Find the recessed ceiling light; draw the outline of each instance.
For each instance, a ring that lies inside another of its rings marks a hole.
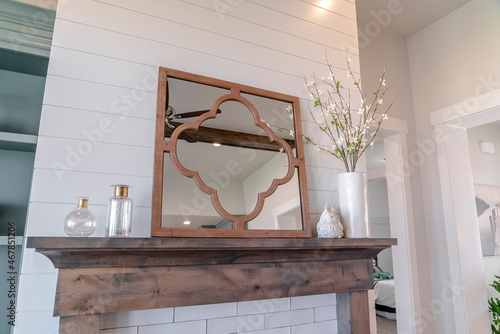
[[[218,147],[222,145],[219,143],[213,143],[213,146]]]
[[[191,222],[187,220],[182,223],[185,225],[190,225],[191,223]]]

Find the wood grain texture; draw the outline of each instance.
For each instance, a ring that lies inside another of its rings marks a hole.
[[[342,293],[336,293],[336,306],[337,314],[338,330],[338,334],[351,334],[351,317],[350,298],[350,294],[351,293],[347,292]]]
[[[350,293],[350,299],[351,321],[351,334],[370,334],[370,321],[369,310],[368,293],[365,289],[365,291],[355,291]]]
[[[55,302],[54,316],[62,316],[129,311],[140,309],[148,309],[267,299],[341,292],[370,288],[373,282],[369,264],[371,260],[342,261],[267,263],[222,265],[132,268],[101,268],[97,271],[93,268],[69,269],[60,269]]]
[[[100,314],[93,314],[91,315],[69,316],[64,316],[60,318],[59,330],[59,334],[100,334]]]
[[[355,333],[363,333],[369,324],[367,291],[373,284],[373,273],[372,259],[382,250],[397,243],[395,239],[319,239],[307,238],[297,239],[181,238],[94,238],[28,237],[27,246],[47,256],[59,270],[53,316],[61,316],[61,333],[71,333],[71,329],[79,327],[84,315],[172,307],[257,300],[331,293],[341,293],[338,298],[339,328],[345,325]],[[85,334],[94,330],[92,317]]]
[[[185,131],[189,136],[192,139],[196,142],[213,143],[217,143],[228,146],[247,148],[278,152],[282,149],[281,145],[276,142],[270,141],[268,137],[247,133],[204,127],[200,126],[197,130],[189,130]],[[165,137],[170,138],[174,130],[171,129],[165,124]],[[287,144],[289,145],[292,150],[295,148],[295,140],[284,139]],[[170,121],[169,123],[175,127],[182,125],[183,123]]]
[[[56,268],[60,269],[69,268],[88,268],[97,267],[101,268],[118,267],[155,267],[201,265],[230,264],[239,264],[262,263],[264,258],[266,263],[276,263],[302,261],[306,257],[314,261],[332,261],[347,260],[357,258],[369,258],[378,251],[344,250],[333,251],[321,250],[302,250],[293,252],[285,250],[266,250],[226,251],[206,250],[202,252],[180,251],[166,251],[153,253],[123,250],[93,251],[89,257],[90,253],[66,251],[44,251],[43,254],[50,258]]]
[[[337,306],[338,332],[340,334],[370,334],[370,320],[369,311],[368,290],[363,290],[361,291],[355,291],[336,294]]]
[[[266,239],[210,238],[78,238],[56,237],[28,237],[26,246],[33,249],[49,258],[57,269],[72,268],[107,268],[193,266],[222,264],[226,265],[241,264],[280,263],[293,263],[352,260],[359,259],[364,260],[374,258],[381,250],[396,244],[396,239],[328,239],[302,238],[284,239],[280,238]]]
[[[61,251],[78,250],[98,251],[103,249],[151,251],[170,250],[198,251],[211,250],[243,250],[256,249],[260,250],[283,249],[289,250],[322,249],[330,250],[341,249],[372,249],[376,248],[380,251],[398,243],[394,238],[362,238],[350,239],[344,238],[338,239],[322,238],[301,238],[287,239],[269,238],[251,239],[229,238],[134,238],[76,237],[72,238],[64,237],[27,237],[27,248],[36,248],[39,253],[49,250],[57,250]]]

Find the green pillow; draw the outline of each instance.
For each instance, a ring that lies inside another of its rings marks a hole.
[[[393,279],[394,277],[391,273],[385,272],[374,272],[373,276],[374,276],[375,279]]]

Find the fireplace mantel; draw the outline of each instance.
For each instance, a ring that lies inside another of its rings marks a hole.
[[[306,238],[288,239],[196,238],[78,238],[56,237],[28,237],[27,246],[48,257],[59,271],[53,316],[60,316],[60,333],[99,333],[100,314],[114,312],[244,301],[330,293],[339,293],[337,305],[339,333],[369,333],[368,299],[367,290],[373,288],[372,259],[382,250],[396,244],[396,239],[324,239]]]

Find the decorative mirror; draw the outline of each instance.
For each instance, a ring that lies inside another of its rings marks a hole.
[[[302,141],[299,100],[295,97],[165,68],[160,68],[158,90],[153,201],[152,236],[160,237],[311,237],[303,146]]]

